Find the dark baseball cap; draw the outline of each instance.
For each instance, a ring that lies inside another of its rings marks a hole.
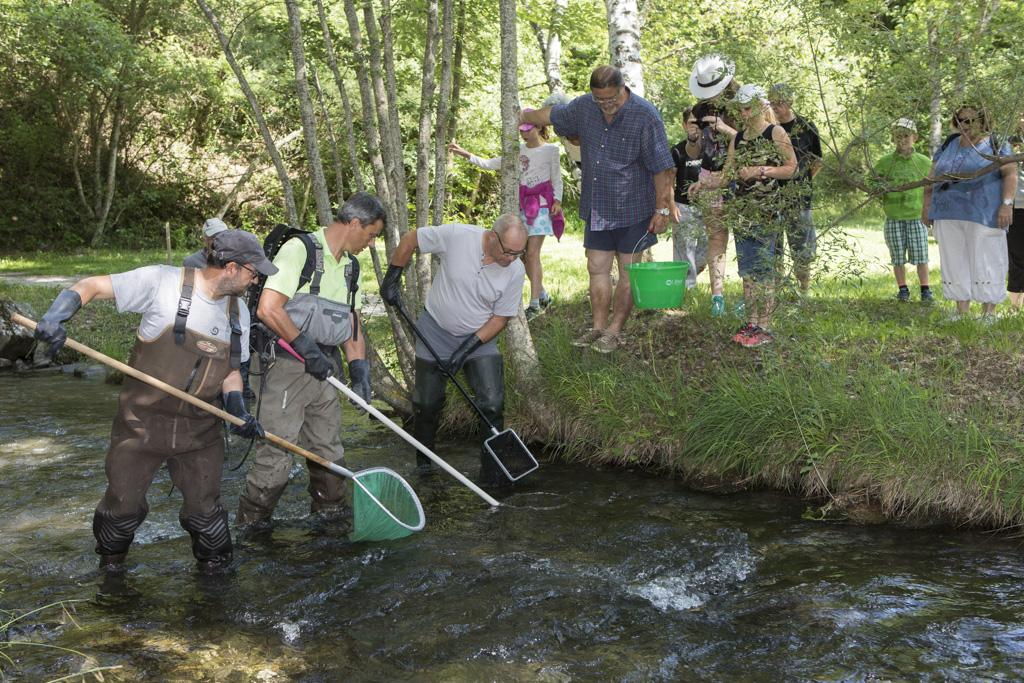
[[[225,230],[213,236],[212,249],[215,257],[222,262],[235,262],[241,265],[251,264],[260,273],[267,276],[276,274],[279,269],[267,258],[257,237],[251,233],[240,230]]]

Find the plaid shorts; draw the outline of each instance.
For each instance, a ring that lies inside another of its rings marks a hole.
[[[884,226],[884,238],[890,252],[892,266],[902,266],[907,263],[914,265],[927,264],[929,259],[928,254],[928,234],[926,226],[918,219],[903,220],[893,219],[886,219]]]

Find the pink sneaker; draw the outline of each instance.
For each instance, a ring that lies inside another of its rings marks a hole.
[[[734,342],[743,345],[747,336],[751,334],[753,330],[758,329],[753,324],[748,323],[743,325],[731,339]]]
[[[738,343],[747,348],[753,348],[774,342],[774,336],[768,331],[756,326]]]

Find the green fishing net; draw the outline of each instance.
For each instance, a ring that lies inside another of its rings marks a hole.
[[[353,526],[349,537],[351,541],[382,541],[402,538],[422,529],[425,523],[425,518],[421,503],[415,493],[406,481],[396,473],[386,468],[372,468],[355,473],[353,480]]]

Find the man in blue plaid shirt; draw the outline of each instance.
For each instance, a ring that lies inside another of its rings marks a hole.
[[[611,66],[600,66],[591,73],[590,94],[578,97],[570,102],[520,114],[521,122],[541,126],[553,124],[556,134],[580,143],[582,160],[582,185],[579,214],[585,223],[584,245],[586,249],[593,324],[574,344],[609,353],[619,346],[623,327],[632,309],[632,298],[626,266],[638,258],[639,254],[657,242],[657,235],[667,230],[670,219],[679,222],[678,211],[673,200],[675,169],[662,119],[653,105],[626,87],[620,70]],[[617,260],[619,277],[613,296],[610,275],[613,260]]]

